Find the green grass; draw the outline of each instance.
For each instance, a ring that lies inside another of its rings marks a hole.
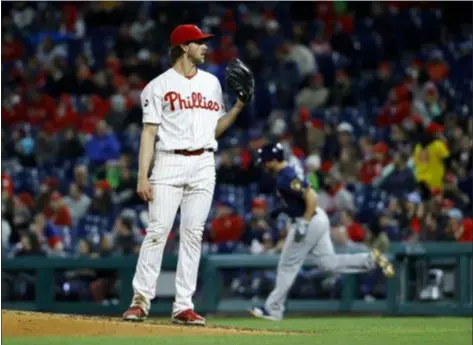
[[[279,322],[272,322],[258,319],[238,318],[208,318],[208,325],[269,330],[283,332],[301,332],[287,335],[245,335],[185,337],[121,338],[108,337],[80,338],[50,337],[46,338],[2,338],[2,343],[6,345],[158,345],[176,344],[181,345],[215,345],[219,344],[230,345],[315,345],[319,344],[328,345],[462,345],[472,345],[472,318],[417,318],[357,317],[329,317],[289,318]]]

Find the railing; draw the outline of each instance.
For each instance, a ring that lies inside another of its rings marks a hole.
[[[289,300],[287,306],[288,312],[314,313],[327,312],[372,312],[396,315],[472,315],[472,244],[440,243],[407,244],[393,243],[389,255],[395,264],[397,275],[387,283],[387,299],[368,302],[356,299],[356,275],[345,275],[339,300]],[[104,314],[119,314],[128,306],[132,295],[131,283],[136,263],[137,257],[113,257],[104,259],[66,258],[25,258],[3,259],[1,271],[34,271],[36,284],[34,302],[4,302],[3,308],[57,312],[65,313]],[[276,269],[278,255],[205,255],[200,262],[200,278],[202,285],[200,296],[195,302],[197,310],[204,313],[224,312],[228,313],[241,312],[249,308],[251,301],[243,299],[222,299],[221,282],[221,271],[227,269],[243,268],[254,269]],[[120,284],[118,304],[111,305],[89,302],[67,302],[55,301],[54,271],[58,269],[72,270],[81,268],[117,270]],[[455,272],[455,289],[453,301],[426,302],[418,302],[412,299],[405,283],[411,281],[411,267],[420,263],[432,263],[436,265],[453,267]],[[169,314],[172,302],[163,300],[152,304],[152,314]],[[175,270],[177,261],[176,257],[168,256],[163,258],[163,271]],[[308,267],[314,266],[315,262],[309,259],[304,265]]]

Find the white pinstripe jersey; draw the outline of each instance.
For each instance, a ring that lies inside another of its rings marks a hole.
[[[214,75],[199,69],[191,79],[180,74],[172,68],[170,68],[147,84],[141,94],[141,104],[143,112],[143,123],[159,124],[157,133],[158,139],[156,149],[160,151],[167,151],[179,149],[194,150],[205,148],[217,149],[217,142],[215,138],[215,131],[218,119],[225,114],[225,110],[221,85],[219,81]]]

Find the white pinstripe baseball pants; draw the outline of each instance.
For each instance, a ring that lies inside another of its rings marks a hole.
[[[148,312],[151,300],[155,297],[156,285],[161,269],[164,248],[179,206],[181,212],[179,255],[176,276],[176,294],[173,306],[173,313],[193,308],[192,297],[196,289],[199,264],[201,253],[201,241],[205,223],[209,214],[215,186],[215,161],[213,153],[208,152],[195,156],[187,156],[164,152],[158,152],[150,181],[153,187],[153,200],[149,205],[149,223],[146,236],[142,244],[133,282],[134,295],[142,295],[146,300],[145,311]]]

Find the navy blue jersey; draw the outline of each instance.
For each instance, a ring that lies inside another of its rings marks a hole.
[[[309,185],[305,176],[296,172],[295,168],[291,166],[288,166],[279,172],[276,183],[277,194],[282,200],[284,208],[282,211],[292,218],[295,218],[303,216],[305,209],[305,202],[303,196],[305,190]]]

